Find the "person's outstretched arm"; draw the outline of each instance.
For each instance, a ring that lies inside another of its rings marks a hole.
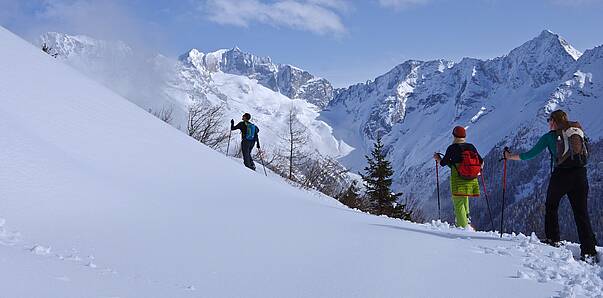
[[[531,149],[526,152],[519,154],[512,154],[509,152],[505,152],[505,158],[512,160],[528,160],[534,158],[546,148],[548,147],[550,142],[554,140],[549,132],[541,137],[538,141]]]

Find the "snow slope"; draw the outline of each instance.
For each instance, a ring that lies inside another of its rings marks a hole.
[[[418,225],[364,214],[347,209],[331,199],[296,189],[275,179],[268,179],[241,166],[240,161],[234,161],[196,142],[117,95],[35,48],[0,27],[0,97],[2,113],[0,120],[0,266],[0,296],[7,297],[410,297],[504,297],[597,296],[603,288],[601,268],[574,261],[575,245],[570,250],[545,247],[529,236],[510,236],[500,239],[494,234],[451,229],[444,224]]]

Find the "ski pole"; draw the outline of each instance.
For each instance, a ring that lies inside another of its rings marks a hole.
[[[491,222],[491,229],[494,230],[494,224],[491,210],[489,202],[488,195],[486,187],[485,179],[483,173],[480,174],[484,191],[484,193],[490,218]]]
[[[435,160],[436,178],[437,197],[438,207],[438,219],[441,220],[441,208],[440,199],[439,180],[439,165],[437,160]],[[440,155],[442,154],[436,153]]]
[[[231,138],[232,130],[229,130],[229,135],[228,139],[227,150],[226,154],[228,157],[229,153],[229,147]]]
[[[267,174],[265,166],[263,159],[263,154],[260,150],[259,154],[260,160],[262,164],[265,175],[267,178]]]
[[[508,147],[505,147],[503,152],[503,156],[502,160],[504,164],[503,169],[503,179],[502,204],[501,217],[500,234],[501,239],[503,235],[504,221],[504,217],[505,201],[506,185],[507,165],[507,159],[505,155],[506,152],[510,152]]]

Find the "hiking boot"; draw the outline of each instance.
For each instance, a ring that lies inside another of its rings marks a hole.
[[[545,239],[541,240],[541,243],[552,246],[558,248],[561,246],[561,242],[560,241],[556,241],[549,239]]]
[[[599,263],[599,259],[598,254],[594,253],[596,254],[583,254],[580,259],[580,260],[585,262],[591,265],[597,264]]]

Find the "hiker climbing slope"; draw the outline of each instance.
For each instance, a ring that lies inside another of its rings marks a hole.
[[[483,160],[474,145],[466,142],[466,130],[460,126],[456,126],[453,130],[453,144],[448,147],[443,157],[438,153],[434,154],[434,159],[442,166],[450,166],[451,172],[450,185],[457,226],[464,228],[469,225],[469,197],[480,197],[479,183],[477,178],[483,164]]]
[[[545,205],[546,209],[545,216],[545,232],[546,238],[543,242],[558,247],[560,240],[560,235],[558,217],[558,210],[561,199],[564,195],[568,196],[574,216],[580,242],[582,260],[598,262],[598,257],[595,249],[596,241],[591,225],[587,205],[587,200],[589,188],[588,183],[586,165],[588,154],[586,138],[579,122],[570,122],[565,112],[561,110],[553,111],[548,119],[550,131],[542,136],[533,148],[526,152],[518,154],[505,153],[505,157],[510,160],[530,160],[547,148],[551,155],[552,171],[548,187]]]
[[[251,153],[254,145],[256,144],[259,151],[260,147],[258,132],[259,134],[259,128],[254,124],[250,122],[252,116],[248,113],[244,113],[242,117],[242,121],[235,126],[233,118],[231,121],[231,130],[240,130],[242,138],[241,143],[241,148],[244,164],[246,167],[251,169],[255,171],[256,168],[252,158]]]

